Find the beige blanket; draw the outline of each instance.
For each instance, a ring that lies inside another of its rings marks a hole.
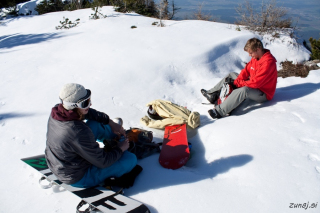
[[[148,108],[151,104],[152,107],[159,115],[160,116],[164,118],[163,120],[153,120],[146,116],[140,119],[140,122],[144,125],[151,128],[163,129],[168,125],[174,125],[188,123],[186,124],[192,128],[197,128],[200,124],[200,114],[197,112],[192,112],[190,111],[186,108],[173,103],[169,101],[157,99],[147,104]]]

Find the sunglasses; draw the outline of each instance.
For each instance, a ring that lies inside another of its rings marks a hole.
[[[76,103],[72,103],[63,101],[63,104],[69,107],[71,107],[85,109],[89,108],[91,104],[91,94],[88,98],[81,100],[80,100]]]

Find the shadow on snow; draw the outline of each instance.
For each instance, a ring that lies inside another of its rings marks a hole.
[[[245,45],[244,41],[250,38],[250,35],[243,35],[245,36],[240,36],[245,38],[246,39],[237,40],[240,38],[234,38],[221,44],[216,45],[212,50],[208,52],[207,59],[207,63],[210,71],[218,76],[223,77],[229,73],[235,71],[239,70],[239,71],[243,69],[245,65],[241,58],[238,54],[239,54],[236,50],[238,46],[244,47]],[[244,52],[240,54],[242,54],[248,54]],[[231,64],[230,61],[234,61]]]
[[[253,160],[253,156],[246,154],[241,154],[217,159],[212,162],[208,162],[205,158],[205,148],[202,141],[197,133],[197,130],[192,130],[188,129],[188,136],[189,140],[192,144],[191,158],[185,166],[176,170],[171,170],[161,167],[158,161],[159,154],[153,155],[138,162],[144,169],[141,174],[137,178],[135,185],[131,188],[126,190],[126,195],[130,196],[154,189],[157,189],[170,186],[192,183],[207,179],[213,178],[220,174],[226,173],[230,170],[234,168],[243,166]],[[243,106],[239,106],[235,115],[239,115],[244,114],[256,109],[274,105],[279,102],[292,100],[304,97],[314,92],[320,88],[320,83],[305,83],[281,88],[277,89],[273,100],[257,105],[253,105],[253,101],[245,101],[247,105],[252,104],[253,106],[243,110]],[[201,120],[202,124],[199,128],[211,122],[211,120],[206,120],[202,115]],[[150,209],[154,212],[157,212],[156,209]]]
[[[260,104],[251,100],[247,100],[243,102],[240,106],[235,109],[232,114],[236,116],[245,114],[252,111],[260,108],[267,107],[277,104],[279,102],[285,102],[283,101],[289,102],[293,100],[301,98],[310,94],[320,89],[320,83],[305,83],[301,84],[293,85],[287,87],[277,88],[273,99],[267,102]]]
[[[33,114],[29,114],[15,113],[0,113],[0,120],[10,119],[14,118],[25,117],[30,116]]]
[[[16,34],[1,36],[0,39],[0,49],[7,49],[19,46],[27,45],[31,44],[35,44],[43,42],[54,39],[58,39],[58,38],[62,37],[62,35],[58,33],[44,33],[42,34]]]
[[[144,169],[137,179],[133,187],[125,191],[125,196],[130,196],[154,189],[183,184],[194,183],[203,180],[213,178],[220,174],[226,173],[233,168],[239,167],[243,166],[253,160],[252,155],[244,154],[229,156],[215,160],[212,162],[208,162],[205,158],[205,148],[196,130],[192,130],[188,129],[188,141],[192,143],[191,157],[185,166],[177,170],[165,169],[158,163],[159,154],[156,154],[144,159],[139,160],[138,164],[142,166]],[[157,212],[154,208],[151,212]],[[195,136],[192,138],[189,136]],[[210,141],[206,142],[210,144]],[[199,128],[203,126],[202,124]]]

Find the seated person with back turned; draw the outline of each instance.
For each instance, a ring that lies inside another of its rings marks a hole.
[[[108,115],[91,108],[91,91],[78,84],[71,83],[64,85],[59,95],[61,103],[52,108],[47,127],[47,139],[45,153],[46,160],[50,169],[61,182],[77,187],[87,188],[95,186],[105,182],[109,177],[116,177],[121,186],[127,188],[133,185],[135,177],[141,172],[142,168],[138,165],[136,156],[132,153],[128,152],[129,142],[126,138],[110,151],[106,152],[100,147],[96,141],[102,142],[103,140],[115,138],[118,135],[127,135],[122,126],[122,122],[119,124],[110,119]]]

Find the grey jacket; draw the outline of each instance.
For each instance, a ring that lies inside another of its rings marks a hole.
[[[57,177],[61,181],[67,184],[73,184],[80,181],[90,166],[93,165],[99,168],[105,168],[111,165],[119,159],[122,155],[122,151],[118,147],[110,152],[107,153],[103,151],[95,140],[94,136],[90,128],[84,122],[79,120],[63,121],[56,120],[51,115],[48,122],[47,133],[47,139],[45,153],[47,163],[50,169]],[[86,119],[94,120],[104,124],[108,124],[110,118],[105,114],[97,111],[93,109],[89,109]]]

